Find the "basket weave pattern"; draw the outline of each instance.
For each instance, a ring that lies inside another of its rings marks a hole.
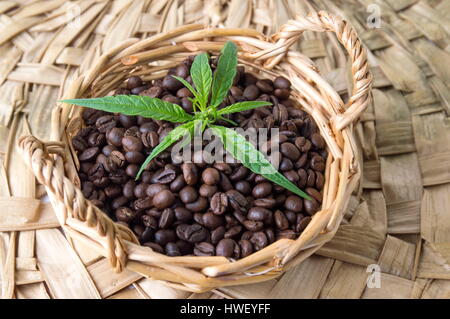
[[[125,267],[148,277],[164,281],[174,287],[196,292],[208,290],[222,286],[242,284],[272,279],[309,256],[332,238],[339,225],[351,194],[359,180],[361,172],[357,162],[358,153],[352,130],[354,123],[370,101],[371,75],[368,68],[366,53],[352,27],[339,17],[323,12],[289,21],[281,27],[280,31],[268,39],[256,31],[244,29],[224,29],[206,28],[202,25],[188,25],[141,41],[131,39],[104,54],[86,74],[81,74],[72,84],[65,98],[97,97],[106,95],[132,75],[139,75],[146,81],[163,77],[169,68],[175,65],[185,57],[203,51],[218,52],[226,40],[233,40],[239,47],[239,63],[269,78],[281,75],[289,78],[292,84],[292,94],[300,106],[312,115],[327,143],[329,154],[326,167],[322,208],[297,240],[283,239],[241,260],[232,261],[220,256],[206,257],[168,257],[139,245],[133,233],[127,228],[113,222],[99,209],[84,198],[79,188],[80,183],[77,174],[77,160],[69,141],[82,125],[80,109],[62,105],[58,106],[53,113],[52,130],[52,142],[45,143],[32,136],[22,137],[19,142],[25,160],[31,167],[39,182],[45,186],[61,225],[71,236],[83,241],[98,252],[109,258],[112,267],[117,271],[122,271]],[[353,92],[346,104],[329,84],[321,78],[310,59],[290,49],[305,30],[334,32],[350,56],[353,81]],[[149,64],[156,61],[166,63],[157,65]]]

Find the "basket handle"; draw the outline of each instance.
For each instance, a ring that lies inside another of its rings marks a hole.
[[[298,17],[294,20],[290,20],[280,28],[280,31],[273,36],[279,42],[289,44],[288,47],[295,43],[304,31],[312,31],[321,32],[330,31],[335,33],[338,40],[345,48],[351,59],[352,64],[351,67],[353,87],[352,95],[345,105],[345,111],[334,115],[331,119],[337,130],[341,130],[356,120],[365,109],[371,100],[371,95],[372,75],[369,68],[366,51],[352,26],[346,21],[339,16],[323,11],[310,13],[307,17]]]
[[[68,178],[64,176],[64,169],[53,155],[65,156],[64,143],[60,142],[51,142],[45,143],[32,136],[21,136],[18,141],[19,148],[26,163],[32,170],[38,181],[46,187],[47,192],[52,200],[52,204],[56,202],[64,206],[64,209],[54,209],[59,221],[62,227],[71,227],[66,224],[67,219],[71,217],[75,218],[83,222],[83,226],[88,228],[99,235],[103,240],[97,243],[105,248],[106,253],[111,265],[117,273],[125,268],[127,257],[126,246],[124,240],[134,242],[138,242],[133,233],[127,228],[121,225],[115,223],[110,219],[98,208],[89,201],[85,199],[82,193]]]

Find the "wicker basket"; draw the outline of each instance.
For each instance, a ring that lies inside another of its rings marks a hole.
[[[329,152],[326,167],[322,207],[297,240],[282,239],[245,258],[235,261],[220,256],[206,257],[189,256],[171,257],[160,254],[140,245],[131,230],[114,222],[82,195],[77,170],[79,164],[69,141],[82,126],[81,109],[61,104],[55,108],[52,119],[52,142],[43,143],[31,135],[20,138],[19,145],[25,160],[31,167],[39,182],[45,186],[59,221],[66,233],[76,240],[81,240],[93,249],[109,259],[114,270],[119,272],[126,268],[150,278],[160,280],[173,287],[194,292],[201,292],[223,286],[236,285],[264,281],[278,276],[287,269],[307,258],[333,237],[341,221],[351,194],[361,177],[357,159],[357,148],[352,131],[353,125],[370,101],[372,77],[369,70],[366,54],[353,28],[339,17],[325,12],[319,13],[289,21],[270,40],[254,30],[208,28],[202,25],[187,25],[144,40],[130,39],[100,57],[88,72],[79,76],[65,93],[65,98],[97,97],[105,95],[122,84],[130,76],[139,75],[146,81],[163,77],[168,70],[187,56],[203,51],[219,52],[226,40],[233,40],[239,46],[239,63],[269,79],[281,74],[291,80],[292,94],[299,106],[312,115],[326,141]],[[311,60],[290,49],[303,32],[309,30],[321,32],[333,31],[350,56],[352,64],[353,92],[348,102],[344,103],[335,91],[318,73]]]

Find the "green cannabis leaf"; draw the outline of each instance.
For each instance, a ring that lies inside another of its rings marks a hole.
[[[246,140],[244,136],[231,129],[221,126],[210,125],[210,127],[213,131],[220,139],[225,148],[234,158],[238,160],[246,167],[255,173],[263,176],[267,179],[281,186],[306,199],[311,200],[311,198],[283,175],[277,171],[261,152],[258,151],[250,142]]]
[[[125,115],[134,116],[138,115],[143,117],[150,118],[157,120],[163,120],[176,123],[181,123],[189,121],[193,119],[193,116],[187,113],[178,105],[174,104],[155,98],[145,96],[123,95],[118,95],[116,96],[109,96],[100,98],[84,99],[72,99],[62,100],[61,102],[83,106],[99,110],[115,113],[121,113]]]
[[[89,99],[72,99],[64,100],[60,102],[82,106],[104,111],[129,115],[137,115],[148,118],[176,123],[184,123],[174,128],[152,151],[140,168],[136,176],[136,181],[151,161],[181,138],[188,137],[187,142],[196,134],[203,131],[206,127],[210,127],[221,140],[226,150],[235,158],[252,171],[306,199],[312,199],[280,173],[272,165],[246,138],[231,129],[213,124],[218,120],[222,120],[236,126],[235,122],[224,116],[234,113],[271,105],[273,103],[262,101],[249,101],[239,102],[218,110],[218,107],[224,100],[228,94],[236,75],[237,59],[237,47],[233,42],[227,41],[221,52],[214,75],[211,69],[207,52],[196,56],[192,64],[190,72],[193,85],[181,77],[172,76],[182,83],[195,96],[189,100],[193,102],[194,115],[188,114],[180,106],[156,98],[134,95],[120,95]]]

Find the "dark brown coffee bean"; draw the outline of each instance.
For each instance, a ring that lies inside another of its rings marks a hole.
[[[195,244],[194,251],[194,255],[199,256],[214,256],[215,254],[215,247],[210,243],[206,242],[203,242]]]
[[[262,230],[264,225],[262,221],[259,221],[247,220],[243,222],[244,227],[248,230],[254,232]]]
[[[249,172],[248,168],[247,168],[244,166],[239,166],[230,176],[230,180],[235,182],[238,181],[243,180],[248,176]]]
[[[307,227],[311,220],[311,217],[307,216],[300,219],[296,225],[295,231],[298,233],[300,233]]]
[[[234,255],[235,251],[236,242],[234,240],[227,238],[220,240],[216,247],[216,255],[218,256],[231,257]]]
[[[132,116],[128,116],[123,114],[119,114],[118,119],[120,123],[124,128],[128,128],[133,126],[136,125],[136,117]]]
[[[106,136],[108,143],[113,145],[117,147],[121,147],[122,145],[122,139],[124,134],[124,130],[120,128],[114,127],[108,131]]]
[[[125,163],[125,157],[121,152],[117,151],[112,151],[109,157],[109,160],[113,163],[114,167],[119,168],[123,167]]]
[[[202,184],[199,189],[199,192],[200,196],[208,198],[210,198],[216,193],[218,189],[217,186],[213,185]]]
[[[208,207],[208,201],[207,199],[203,197],[199,197],[196,201],[186,204],[186,208],[193,212],[201,212],[205,211]]]
[[[121,207],[117,209],[116,208],[115,215],[117,220],[122,222],[129,223],[136,217],[136,212],[127,207]]]
[[[157,231],[156,231],[155,235],[154,235],[156,243],[162,246],[164,246],[168,243],[171,242],[175,242],[177,238],[176,237],[175,231],[171,229],[161,229]]]
[[[297,172],[297,173],[299,176],[299,180],[297,184],[299,188],[303,189],[306,185],[308,176],[306,170],[302,169],[299,169]]]
[[[323,149],[326,145],[324,138],[318,133],[313,133],[311,136],[311,141],[315,148],[316,147],[318,149]]]
[[[231,227],[225,232],[224,237],[227,238],[233,238],[237,237],[241,234],[242,230],[243,229],[241,225],[236,225]]]
[[[220,174],[220,182],[219,184],[222,190],[226,192],[233,189],[233,186],[230,180],[225,174],[221,173]]]
[[[289,98],[290,94],[291,93],[289,89],[275,89],[273,94],[278,98],[281,99],[285,99]]]
[[[179,175],[174,179],[175,180],[171,182],[170,186],[170,190],[173,192],[180,192],[181,189],[186,186],[186,183],[184,179],[183,175]]]
[[[118,209],[119,207],[126,206],[127,202],[128,204],[128,200],[127,198],[123,196],[119,196],[112,201],[111,206],[114,210]]]
[[[105,190],[105,195],[109,198],[114,198],[119,196],[122,194],[122,190],[120,186],[118,185],[110,185],[106,187],[105,186],[104,192]],[[89,182],[87,182],[83,184],[83,194],[85,197],[89,197],[89,195],[86,195],[85,192],[85,187],[89,187]]]
[[[315,185],[316,187],[319,191],[322,190],[325,182],[324,175],[322,173],[318,172],[315,173],[316,177]]]
[[[240,212],[246,212],[249,207],[249,203],[245,197],[242,194],[235,190],[230,190],[226,192],[227,198],[228,196],[228,201],[232,208]]]
[[[134,201],[134,208],[137,210],[142,210],[147,209],[151,207],[152,207],[152,199],[147,197],[145,198],[140,198]]]
[[[287,210],[286,211],[285,209],[284,214],[289,222],[291,224],[295,224],[297,220],[297,215],[298,217],[297,213]]]
[[[176,244],[180,251],[182,255],[189,255],[193,253],[194,244],[188,242],[183,240],[178,240],[177,239]]]
[[[224,193],[219,192],[214,195],[211,199],[210,205],[211,209],[214,214],[219,215],[224,214],[228,206],[228,196]]]
[[[306,186],[309,187],[313,187],[315,183],[316,175],[314,171],[310,169],[308,169],[307,172],[307,179]]]
[[[292,170],[294,167],[293,163],[290,159],[286,158],[282,158],[282,159],[280,163],[280,171],[284,171],[283,172]]]
[[[188,77],[189,73],[189,71],[188,66],[184,64],[179,64],[175,69],[175,74],[179,77],[184,78]]]
[[[157,86],[153,86],[139,93],[142,96],[147,96],[153,98],[160,98],[161,94],[162,94],[163,90],[161,87]]]
[[[257,86],[252,84],[252,85],[247,86],[244,90],[243,95],[247,100],[254,100],[260,95],[260,91],[258,87]]]
[[[251,192],[251,187],[249,182],[245,181],[239,181],[235,183],[234,188],[242,194],[245,195],[249,195]]]
[[[162,84],[163,88],[174,93],[179,89],[182,87],[182,83],[176,79],[171,76],[172,75],[168,75],[164,77]]]
[[[313,198],[310,200],[304,200],[305,211],[310,215],[314,215],[319,209],[319,205],[315,199]]]
[[[151,197],[152,199],[155,195],[164,190],[168,190],[168,186],[167,185],[159,184],[150,184],[152,185],[148,185],[145,191],[147,196]]]
[[[90,134],[88,138],[88,145],[91,146],[103,146],[104,143],[105,145],[106,139],[105,134],[97,132],[93,132],[95,133]]]
[[[171,208],[168,208],[164,209],[159,220],[159,228],[163,229],[167,228],[171,226],[175,220],[175,215],[174,210],[170,209]]]
[[[160,218],[162,213],[161,211],[154,208],[148,210],[147,209],[146,214],[155,218],[158,219]]]
[[[147,189],[149,186],[148,184],[144,183],[139,183],[134,189],[134,196],[138,198],[145,198],[146,196]]]
[[[174,210],[176,220],[183,223],[186,223],[192,220],[193,216],[192,212],[187,209],[183,207],[176,207]]]
[[[251,236],[252,238],[253,233],[252,231],[248,231],[248,230],[244,232],[241,236],[241,240],[250,240]]]
[[[283,172],[283,175],[291,182],[295,184],[300,180],[300,178],[298,174],[295,170],[291,170],[289,171]]]
[[[100,117],[99,117],[95,123],[98,131],[102,133],[106,133],[109,130],[115,127],[117,124],[116,120],[114,115],[105,115]]]
[[[250,239],[251,244],[252,243],[255,250],[256,251],[258,251],[262,249],[268,245],[268,240],[266,235],[264,232],[258,231],[259,232],[255,232]]]
[[[321,203],[322,199],[322,194],[321,196],[320,192],[313,188],[306,188],[305,190],[307,194],[311,196],[313,198],[319,203]]]
[[[240,240],[238,243],[240,247],[241,254],[241,258],[244,258],[252,254],[253,252],[253,247],[252,243],[248,240]]]
[[[189,203],[191,203],[197,200],[198,196],[198,194],[195,188],[191,186],[186,186],[179,192],[179,196],[182,202],[186,204]]]
[[[142,218],[142,223],[147,227],[149,227],[153,229],[157,229],[158,227],[158,222],[154,216],[148,215],[142,215],[141,220]]]
[[[154,173],[151,179],[151,182],[155,184],[168,184],[175,180],[177,174],[176,173],[174,169],[170,168],[166,168],[164,169],[158,170],[158,171]]]
[[[86,149],[85,149],[78,157],[80,161],[90,161],[94,159],[100,152],[100,151],[99,147],[91,147]]]
[[[112,145],[107,145],[102,148],[102,154],[106,156],[104,157],[108,157],[111,153],[112,151],[117,150],[117,147],[116,147]]]
[[[139,87],[143,85],[141,78],[138,76],[133,76],[129,78],[127,82],[127,89],[130,90],[135,89],[133,88]]]
[[[168,256],[180,256],[181,254],[181,253],[177,245],[173,242],[168,242],[165,247],[165,251]]]
[[[253,201],[253,205],[259,207],[270,209],[274,208],[276,205],[277,204],[275,199],[271,198],[261,198]]]
[[[141,235],[139,239],[141,243],[142,242],[146,242],[154,240],[155,230],[153,228],[145,227],[145,228]]]
[[[159,136],[156,132],[152,131],[153,132],[146,132],[142,133],[141,138],[143,145],[147,148],[153,148],[157,146],[159,142]]]
[[[272,93],[274,89],[272,85],[269,81],[265,80],[260,80],[256,82],[256,85],[260,91],[267,94]]]
[[[298,235],[293,230],[289,229],[288,229],[286,230],[285,230],[278,232],[276,238],[277,240],[285,238],[286,239],[292,239],[292,240],[296,239]]]
[[[300,156],[300,152],[298,148],[293,144],[288,142],[284,142],[286,143],[281,144],[280,149],[281,153],[285,156],[293,161],[297,161]]]
[[[264,232],[266,235],[268,242],[269,245],[273,243],[274,241],[275,243],[276,238],[275,233],[272,228],[266,228],[264,231]]]
[[[72,140],[72,144],[75,150],[79,152],[81,152],[85,150],[88,146],[87,142],[81,137],[79,136],[75,136]]]
[[[284,230],[289,228],[289,224],[288,220],[281,210],[276,210],[274,216],[275,224],[279,230]]]
[[[134,197],[134,190],[136,186],[136,183],[133,181],[135,180],[129,180],[123,187],[122,191],[123,195],[124,196],[129,199],[133,199]],[[120,190],[120,187],[119,188]]]
[[[198,170],[195,164],[191,163],[183,163],[182,165],[182,169],[183,175],[185,180],[188,185],[194,185],[197,183],[198,179]]]
[[[140,152],[126,152],[125,154],[125,158],[127,161],[128,162],[134,164],[140,164],[145,161],[145,156]]]
[[[224,218],[221,216],[216,215],[210,212],[206,212],[202,217],[202,225],[203,225],[207,228],[212,230],[224,224]]]
[[[272,191],[272,187],[271,183],[267,182],[263,182],[256,185],[253,189],[252,195],[256,198],[262,198],[266,197],[270,195]]]
[[[151,242],[145,242],[143,245],[150,248],[155,252],[162,254],[164,253],[164,249],[159,245],[155,243]]]
[[[310,167],[316,171],[323,172],[325,169],[325,163],[324,159],[320,156],[316,155],[317,156],[313,156],[310,162]]]
[[[291,85],[290,81],[283,77],[279,76],[275,78],[274,83],[275,88],[280,89],[290,89]]]
[[[126,171],[122,169],[118,169],[113,172],[110,172],[108,176],[112,183],[119,184],[119,185],[124,184],[127,180],[128,178],[125,172]]]
[[[260,207],[252,207],[248,212],[247,217],[249,220],[258,221],[263,221],[267,219],[268,217],[272,215],[272,213],[270,210]]]
[[[218,227],[212,231],[211,232],[211,240],[212,244],[216,244],[222,239],[223,239],[226,232],[226,228],[224,226],[220,226]]]
[[[205,240],[207,236],[207,231],[205,228],[198,224],[189,225],[185,224],[180,224],[182,225],[177,226],[176,231],[177,236],[181,239],[191,243],[197,243],[201,242]]]
[[[291,195],[287,197],[285,203],[284,202],[284,207],[288,210],[298,213],[302,211],[303,207],[303,202],[301,198],[295,195]]]
[[[171,206],[175,202],[175,198],[172,192],[168,190],[162,190],[153,197],[153,204],[156,208],[161,209],[167,208]]]
[[[202,173],[202,179],[205,184],[210,185],[216,185],[220,180],[220,175],[218,170],[214,168],[206,168]]]

